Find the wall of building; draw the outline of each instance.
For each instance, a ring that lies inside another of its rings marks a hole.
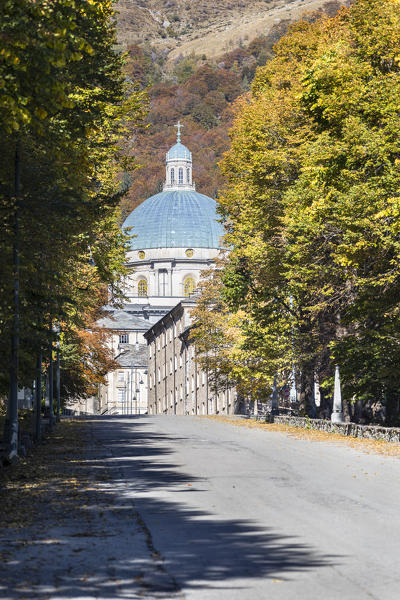
[[[206,371],[201,369],[196,359],[195,346],[189,339],[187,334],[191,324],[190,311],[194,304],[181,302],[147,332],[146,337],[148,341],[148,398],[150,414],[204,415],[209,414],[234,414],[237,400],[235,390],[231,388],[215,390]]]
[[[107,379],[107,385],[100,387],[100,414],[147,414],[148,410],[147,385],[147,367],[129,367],[121,366],[116,370],[109,373]]]
[[[128,266],[133,269],[133,273],[127,279],[125,292],[130,301],[141,303],[160,304],[170,303],[172,305],[176,304],[181,298],[185,297],[184,282],[188,277],[192,277],[197,285],[200,279],[201,272],[208,268],[219,253],[218,249],[198,248],[168,248],[164,249],[150,249],[128,252]],[[138,282],[143,279],[147,282],[147,297],[139,296],[138,289]],[[191,257],[186,256],[187,251],[194,253]]]

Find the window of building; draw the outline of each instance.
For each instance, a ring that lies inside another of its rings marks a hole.
[[[175,180],[175,172],[174,168],[171,168],[170,174],[170,178],[171,184],[174,184]]]
[[[195,283],[193,278],[191,277],[189,277],[185,279],[184,284],[184,296],[187,297],[191,296],[194,292],[195,288]]]
[[[167,296],[168,283],[167,278],[167,270],[165,269],[160,269],[158,273],[159,289],[159,294],[162,298]]]
[[[125,389],[118,389],[118,402],[120,403],[124,403],[125,401]]]
[[[190,170],[191,169],[187,168],[187,183],[190,183]]]
[[[118,382],[123,382],[124,380],[124,373],[123,371],[119,371],[118,374]]]
[[[125,344],[129,343],[129,334],[120,334],[119,337],[119,343],[121,344]]]
[[[138,282],[138,296],[141,297],[145,297],[147,296],[148,288],[147,281],[144,279],[140,279]]]
[[[183,173],[183,169],[184,168],[180,167],[178,173],[178,182],[179,184],[183,184],[183,179],[184,175]]]

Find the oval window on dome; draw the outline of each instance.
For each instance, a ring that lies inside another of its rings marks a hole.
[[[140,258],[141,260],[145,258],[145,256],[146,256],[144,251],[142,250],[141,249],[138,253],[139,260]]]
[[[190,258],[191,256],[192,258],[194,254],[194,250],[192,249],[187,249],[185,252],[186,256]]]

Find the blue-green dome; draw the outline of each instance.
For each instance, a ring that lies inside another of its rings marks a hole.
[[[188,148],[178,141],[174,146],[171,147],[166,156],[167,161],[170,160],[179,159],[183,159],[191,161],[192,159],[191,153]]]
[[[130,244],[132,250],[155,248],[221,248],[221,238],[224,234],[223,225],[216,220],[220,218],[216,211],[216,203],[212,198],[190,190],[172,190],[162,192],[149,198],[132,211],[123,224],[123,228],[132,227],[130,234],[137,236],[131,239]]]

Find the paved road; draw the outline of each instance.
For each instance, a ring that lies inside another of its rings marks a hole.
[[[284,434],[233,426],[201,418],[159,416],[128,421],[95,422],[96,435],[110,447],[121,466],[127,489],[151,535],[153,545],[163,558],[165,570],[173,576],[187,600],[329,599],[356,599],[397,600],[400,596],[400,463],[398,459],[365,454],[347,446],[291,438]]]
[[[25,599],[119,600],[125,598],[205,600],[365,600],[398,600],[400,596],[400,476],[400,459],[364,453],[343,445],[291,438],[285,434],[235,426],[207,419],[187,417],[150,416],[138,418],[101,418],[90,421],[91,443],[85,461],[94,474],[93,483],[85,492],[82,515],[71,514],[63,526],[48,522],[46,536],[57,543],[52,547],[39,530],[33,542],[20,549],[19,561],[10,559],[5,573],[9,582],[24,573],[19,589],[0,587],[0,598]],[[47,565],[38,576],[35,560],[45,560]]]

